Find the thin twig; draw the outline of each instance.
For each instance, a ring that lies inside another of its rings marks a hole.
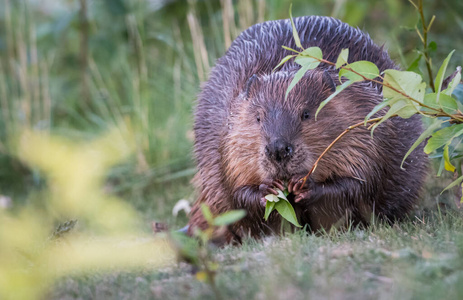
[[[380,117],[379,117],[360,122],[356,124],[352,125],[348,127],[339,135],[330,144],[322,153],[317,159],[311,169],[306,176],[305,176],[298,181],[302,181],[302,185],[304,185],[311,174],[314,172],[320,161],[327,152],[330,151],[333,146],[345,135],[352,130],[363,125],[366,125],[366,123],[373,123],[372,125],[382,120],[384,116]],[[398,116],[396,115],[392,115],[390,118]]]
[[[431,60],[429,55],[429,51],[427,41],[428,26],[426,25],[426,21],[424,16],[423,5],[423,1],[419,0],[418,5],[418,9],[421,19],[421,21],[423,29],[423,35],[422,40],[424,48],[424,52],[425,60],[429,78],[429,82],[431,89],[432,87],[433,92],[436,92],[434,83],[433,78],[434,78],[432,72]],[[430,24],[431,26],[434,19],[434,16]]]

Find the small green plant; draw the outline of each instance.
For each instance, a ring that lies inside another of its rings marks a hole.
[[[214,216],[207,205],[202,204],[201,208],[203,216],[207,222],[208,227],[203,230],[196,228],[193,229],[193,237],[186,236],[185,234],[177,232],[172,232],[171,235],[177,250],[180,258],[191,264],[197,270],[195,275],[198,280],[209,284],[217,300],[222,298],[216,284],[216,276],[219,265],[215,260],[213,256],[213,243],[215,239],[223,239],[227,226],[232,224],[243,218],[247,213],[243,210],[232,210],[216,216]]]

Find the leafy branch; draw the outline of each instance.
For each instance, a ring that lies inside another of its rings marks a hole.
[[[463,141],[463,114],[460,110],[457,100],[452,95],[453,91],[459,86],[461,79],[461,70],[459,66],[456,71],[444,81],[445,72],[454,51],[449,54],[442,64],[435,79],[433,79],[431,62],[427,45],[427,34],[434,21],[434,15],[427,27],[424,22],[422,0],[419,0],[418,6],[410,0],[420,14],[423,26],[423,36],[417,31],[423,41],[426,64],[428,70],[431,93],[426,93],[426,84],[420,75],[414,72],[389,69],[381,73],[374,63],[367,61],[348,62],[349,50],[343,49],[334,63],[323,58],[321,49],[317,47],[303,48],[290,12],[294,40],[300,51],[284,46],[283,48],[294,53],[283,58],[274,70],[292,59],[300,66],[286,92],[286,98],[294,87],[302,78],[307,71],[317,68],[321,62],[339,70],[339,80],[340,84],[332,94],[320,104],[315,114],[315,119],[322,108],[341,92],[352,84],[357,82],[366,81],[383,86],[383,101],[374,107],[372,111],[366,116],[364,121],[350,126],[341,133],[322,153],[317,159],[307,175],[298,181],[304,184],[315,170],[321,160],[341,138],[354,129],[371,123],[368,129],[372,131],[382,123],[393,117],[409,118],[416,114],[430,118],[437,119],[430,127],[421,134],[403,158],[402,164],[411,152],[419,146],[426,138],[430,137],[423,151],[428,154],[437,150],[442,152],[442,160],[441,164],[446,170],[454,172],[455,168],[451,162],[451,158],[457,156],[456,146],[452,147],[452,142],[456,141],[457,146]],[[463,182],[463,175],[446,187],[447,189]],[[373,115],[385,109],[389,107],[383,116],[370,119]]]
[[[343,76],[350,80],[345,82],[337,88],[333,95],[322,102],[316,113],[316,117],[320,110],[335,96],[354,82],[367,81],[378,84],[394,92],[424,108],[430,111],[418,111],[414,112],[430,117],[446,117],[450,118],[450,122],[458,124],[463,122],[463,113],[459,110],[454,114],[447,113],[443,108],[429,105],[417,99],[402,89],[399,88],[389,81],[379,74],[379,71],[373,63],[368,61],[357,61],[351,64],[347,64],[347,59],[344,59],[343,56],[348,56],[348,49],[343,49],[336,63],[326,60],[321,57],[321,50],[317,51],[319,47],[311,47],[300,51],[284,46],[284,49],[297,53],[297,55],[286,56],[275,69],[292,58],[296,56],[296,62],[300,63],[302,58],[308,58],[320,63],[324,63],[328,65],[334,66],[338,69],[340,69],[339,73],[340,81]],[[286,97],[301,78],[295,76],[286,93]],[[314,65],[311,60],[311,66],[301,64],[301,70],[307,71],[316,68],[319,64]],[[409,73],[418,74],[411,72],[393,70],[385,70],[384,73],[387,74],[395,71],[399,74]],[[453,51],[446,60],[444,68],[447,67],[448,61],[453,53]],[[320,56],[313,55],[312,53],[320,53]],[[379,77],[382,81],[375,79]],[[340,66],[340,61],[344,63]]]
[[[404,157],[402,163],[415,148],[428,137],[432,135],[424,151],[429,154],[444,145],[443,160],[445,169],[454,172],[455,168],[450,161],[450,154],[449,147],[453,140],[463,134],[463,114],[458,107],[456,99],[452,97],[452,93],[461,81],[461,68],[459,68],[450,76],[451,80],[446,89],[442,90],[445,72],[449,61],[454,51],[449,54],[440,68],[435,81],[438,85],[437,93],[431,93],[425,94],[426,85],[418,73],[388,69],[383,72],[384,76],[380,75],[377,67],[370,61],[358,61],[348,64],[348,49],[343,49],[339,55],[336,63],[323,59],[320,48],[312,47],[305,49],[300,46],[303,50],[299,51],[287,47],[283,47],[298,54],[292,56],[301,67],[294,77],[287,90],[286,96],[308,70],[315,69],[321,62],[339,69],[339,80],[343,84],[336,86],[336,91],[321,103],[316,111],[315,118],[324,106],[342,91],[355,82],[366,81],[382,85],[383,89],[383,100],[366,116],[364,121],[350,126],[339,135],[320,155],[307,175],[300,179],[304,184],[315,170],[322,157],[345,135],[352,130],[368,123],[373,123],[367,128],[373,131],[377,127],[391,117],[409,118],[417,113],[430,118],[446,118],[446,120],[437,122],[427,130],[423,132]],[[391,108],[381,117],[369,119],[375,114],[388,106]],[[445,123],[458,126],[449,131],[447,127],[441,127]],[[463,181],[463,176],[456,180]],[[343,83],[342,76],[347,79]],[[285,62],[291,59],[286,57]]]

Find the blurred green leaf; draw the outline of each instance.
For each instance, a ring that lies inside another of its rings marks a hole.
[[[445,191],[454,187],[460,184],[463,180],[463,176],[461,176],[455,180],[442,190],[441,194]]]
[[[206,204],[202,203],[201,206],[201,210],[203,215],[205,219],[209,224],[213,224],[213,216],[211,212],[209,207]]]
[[[246,211],[244,210],[233,210],[224,213],[214,218],[213,224],[216,226],[223,226],[231,224],[236,222],[240,220],[246,215]]]
[[[411,63],[407,69],[407,71],[415,72],[416,73],[421,74],[421,72],[419,68],[419,64],[421,60],[422,56],[422,54],[419,54],[417,58]]]
[[[175,247],[179,253],[180,257],[181,257],[192,263],[193,265],[197,265],[199,263],[198,259],[199,241],[197,238],[191,237],[183,233],[175,231],[170,231],[170,237],[171,237]]]
[[[436,130],[442,126],[443,121],[441,121],[437,120],[424,131],[422,133],[410,148],[405,155],[401,163],[401,169],[403,166],[403,164],[405,160],[413,151],[415,149],[427,138],[433,134]]]
[[[431,41],[428,45],[428,49],[430,53],[436,52],[437,50],[437,43],[435,41]]]

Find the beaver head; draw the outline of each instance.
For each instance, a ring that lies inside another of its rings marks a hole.
[[[345,90],[328,103],[315,118],[315,114],[321,102],[334,92],[339,81],[334,71],[316,70],[308,71],[285,98],[287,89],[294,77],[294,72],[278,72],[260,76],[255,75],[250,78],[240,95],[242,99],[236,107],[231,109],[231,117],[229,121],[229,134],[226,144],[224,156],[230,158],[226,164],[228,178],[233,186],[238,186],[270,179],[288,180],[295,176],[304,176],[311,168],[318,157],[335,138],[348,126],[360,121],[372,108],[378,100],[378,93],[370,86],[363,84],[356,84]],[[360,176],[356,166],[362,166],[366,157],[364,151],[368,151],[371,140],[369,134],[365,134],[365,130],[359,130],[363,135],[340,141],[324,158],[314,174],[314,179],[321,181],[334,176]]]

